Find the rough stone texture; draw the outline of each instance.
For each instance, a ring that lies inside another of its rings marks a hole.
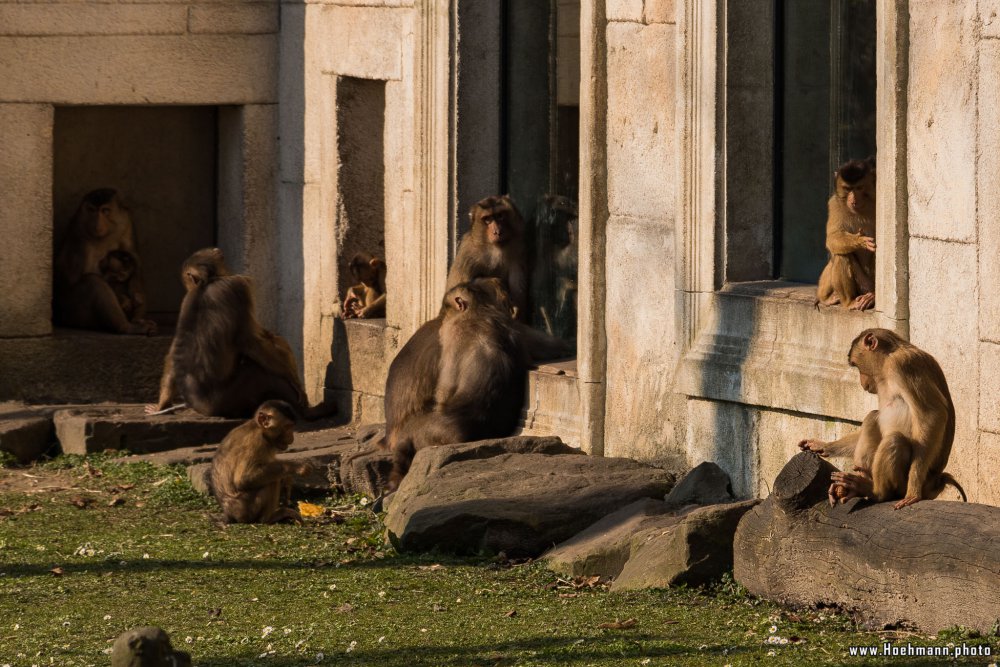
[[[4,230],[5,239],[0,256],[0,337],[20,335],[29,336],[45,335],[51,332],[52,208],[51,176],[52,172],[52,108],[45,105],[20,105],[0,104],[0,143],[3,147],[3,158],[0,162],[0,192],[4,193],[5,204],[0,212],[0,229]],[[4,70],[5,59],[0,55],[0,71]],[[4,366],[5,354],[0,353],[0,367]],[[4,382],[4,373],[0,369],[0,383]]]
[[[646,23],[676,23],[676,9],[675,0],[645,0],[644,5],[644,19]]]
[[[979,10],[979,16],[982,23],[982,36],[986,38],[995,38],[1000,37],[1000,0],[979,0],[978,4]],[[996,45],[981,43],[980,48],[985,51],[988,48],[996,48],[1000,45]],[[980,86],[980,96],[984,90]],[[979,63],[982,67],[982,58]],[[979,101],[982,103],[982,96]]]
[[[540,369],[529,371],[527,397],[520,435],[546,436],[557,435],[568,445],[578,447],[580,443],[580,421],[581,409],[578,382],[575,372],[571,375],[559,370],[559,364],[552,364]],[[567,362],[575,370],[575,362]]]
[[[13,455],[18,462],[24,464],[37,460],[51,448],[55,441],[55,433],[51,414],[47,414],[26,407],[14,406],[10,409],[6,406],[0,406],[0,451]]]
[[[704,461],[696,466],[681,478],[666,497],[664,502],[673,507],[680,507],[691,504],[706,505],[732,502],[734,498],[732,491],[732,485],[729,475],[714,462]]]
[[[674,99],[674,27],[661,24],[645,26],[637,24],[613,23],[607,26],[608,60],[608,126],[607,149],[608,175],[608,208],[612,215],[644,217],[660,221],[672,221],[676,210],[676,199]],[[641,1],[637,10],[641,18]],[[642,72],[643,76],[637,77],[635,72]],[[622,266],[609,263],[609,267]]]
[[[229,5],[207,5],[193,6],[189,9],[188,20],[188,28],[191,33],[238,34],[257,34],[276,33],[279,28],[279,7],[277,2],[249,2]]]
[[[107,450],[126,450],[139,453],[161,451],[196,444],[219,443],[226,434],[245,420],[238,420],[203,417],[189,410],[184,410],[177,413],[152,417],[145,416],[142,405],[57,410],[54,415],[56,434],[63,452],[69,454],[85,454]]]
[[[1000,208],[1000,145],[997,140],[996,128],[1000,126],[1000,90],[996,84],[1000,77],[1000,41],[983,41],[980,48],[978,85],[979,107],[979,126],[977,179],[979,244],[982,249],[992,249],[1000,247],[1000,227],[996,224],[996,215]],[[981,261],[978,266],[979,292],[979,334],[982,339],[1000,342],[1000,261]],[[1000,31],[1000,21],[994,17],[992,25],[995,31]],[[996,0],[992,12],[1000,10],[1000,0]],[[981,393],[982,399],[988,399],[993,392]]]
[[[24,36],[57,35],[178,35],[186,33],[188,7],[181,5],[151,4],[67,3],[47,3],[7,4],[0,5],[0,34]]]
[[[38,403],[151,402],[156,398],[164,360],[172,337],[164,334],[152,337],[124,336],[77,330],[57,330],[51,337],[0,339],[0,400],[17,400]]]
[[[584,456],[554,438],[513,438],[431,448],[419,451],[390,506],[386,521],[389,538],[400,551],[439,549],[458,553],[505,552],[509,555],[537,556],[549,546],[566,539],[610,513],[644,497],[661,497],[673,484],[672,474],[631,460]]]
[[[1000,475],[995,474],[1000,463],[1000,434],[988,432],[980,432],[979,436],[978,459],[978,471],[981,482],[979,492],[985,503],[1000,506]]]
[[[99,40],[84,36],[14,37],[0,39],[0,101],[69,104],[230,104],[274,102],[277,96],[277,41],[273,35],[188,35],[172,36],[106,36]]]
[[[316,17],[318,33],[324,35],[317,55],[322,71],[345,76],[352,76],[369,79],[398,80],[402,75],[402,14],[398,10],[382,8],[322,6]],[[364,48],[356,48],[363,43]]]
[[[607,17],[609,21],[618,21],[641,22],[643,14],[643,0],[608,0],[606,7]]]
[[[734,544],[734,577],[753,594],[792,605],[832,604],[860,613],[869,625],[907,623],[929,633],[957,624],[987,633],[997,620],[996,600],[1000,594],[1000,562],[995,544],[1000,540],[1000,508],[946,501],[922,501],[896,512],[892,502],[871,504],[854,501],[831,508],[825,498],[830,474],[835,468],[815,455],[803,453],[793,458],[779,476],[771,497],[745,515],[737,529]]]
[[[385,318],[366,320],[335,320],[331,362],[324,385],[334,391],[347,392],[346,400],[338,402],[338,407],[350,407],[342,413],[355,421],[373,421],[380,418],[380,414],[372,415],[365,411],[368,402],[363,398],[375,398],[380,404],[383,400],[386,377],[391,358],[386,359],[386,350],[395,348],[398,331],[386,326]]]
[[[1000,433],[1000,393],[995,390],[997,378],[1000,378],[1000,344],[983,342],[979,344],[979,414],[978,425],[980,429]]]
[[[668,514],[670,507],[659,499],[643,498],[607,515],[589,527],[546,552],[542,557],[548,568],[565,576],[599,576],[603,578],[613,578],[619,575],[630,556],[633,536],[654,524],[660,526],[678,522],[680,518]]]
[[[908,227],[912,234],[950,240],[974,241],[976,237],[976,131],[977,124],[976,86],[976,3],[963,0],[914,0],[909,3],[910,24],[907,112]],[[948,187],[941,187],[945,178]]]
[[[909,250],[911,267],[910,276],[910,302],[922,306],[911,309],[910,340],[935,357],[943,369],[956,410],[956,433],[948,470],[959,478],[973,502],[980,501],[978,493],[979,479],[976,462],[976,433],[979,410],[980,375],[976,309],[968,307],[966,302],[970,293],[975,293],[977,257],[977,249],[974,245],[915,238],[910,241]]]
[[[662,221],[612,217],[607,227],[606,266],[644,266],[644,272],[624,272],[608,277],[606,296],[608,303],[631,303],[629,308],[620,310],[606,322],[608,358],[616,361],[607,365],[607,417],[605,425],[605,454],[614,456],[645,457],[658,450],[678,448],[684,437],[671,415],[682,409],[682,400],[675,392],[673,381],[677,350],[674,326],[675,314],[673,234],[666,232]],[[638,301],[632,296],[640,291],[646,297]]]
[[[679,585],[700,586],[717,579],[733,568],[733,538],[740,520],[746,512],[753,508],[759,501],[751,500],[743,502],[709,506],[697,509],[687,514],[676,523],[649,528],[633,537],[630,558],[612,585],[611,591],[657,588]]]

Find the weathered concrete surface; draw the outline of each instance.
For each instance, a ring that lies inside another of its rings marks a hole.
[[[657,526],[674,524],[681,519],[670,514],[670,507],[660,499],[642,498],[604,517],[589,527],[546,552],[542,557],[549,569],[566,576],[599,576],[603,579],[618,577],[631,555],[631,546],[634,535],[648,528],[654,522]]]
[[[0,452],[5,452],[11,455],[20,463],[25,464],[38,459],[50,449],[55,442],[55,436],[51,409],[33,407],[18,403],[2,403],[0,407]]]
[[[630,556],[619,575],[612,584],[613,591],[647,588],[661,588],[677,585],[700,586],[717,579],[733,568],[733,538],[739,522],[743,515],[757,504],[758,499],[735,503],[713,505],[696,509],[673,522],[664,520],[662,524],[647,529],[633,536]]]
[[[400,551],[439,549],[457,553],[504,552],[510,555],[536,556],[550,546],[563,541],[607,515],[639,499],[662,497],[675,481],[671,473],[627,459],[588,457],[553,438],[518,437],[431,448],[418,452],[409,471],[391,503],[385,522],[389,539]]]
[[[0,400],[14,400],[39,403],[153,402],[156,398],[164,360],[171,341],[171,335],[159,335],[151,337],[118,335],[78,330],[59,329],[50,337],[16,338],[0,339]]]
[[[195,444],[218,443],[230,431],[245,420],[239,420],[204,417],[189,410],[183,410],[178,413],[149,417],[145,415],[141,405],[69,409],[56,411],[54,415],[56,433],[62,452],[70,454],[84,454],[109,450],[128,450],[132,452],[156,452]]]

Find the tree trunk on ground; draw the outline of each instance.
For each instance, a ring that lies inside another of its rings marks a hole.
[[[743,516],[736,532],[734,547],[734,574],[737,581],[758,596],[793,605],[831,604],[859,614],[871,626],[905,623],[932,632],[957,624],[988,633],[1000,617],[1000,507],[945,501],[923,501],[896,511],[893,502],[877,503],[855,500],[830,508],[826,497],[833,465],[812,453],[801,453],[791,459],[777,477],[771,497]]]

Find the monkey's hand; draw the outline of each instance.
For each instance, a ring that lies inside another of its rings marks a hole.
[[[923,499],[916,496],[908,496],[897,502],[894,506],[894,510],[898,510],[902,508],[913,504]]]
[[[874,307],[875,303],[875,294],[871,292],[862,294],[855,298],[855,299],[849,307],[849,310],[855,310],[862,311]]]
[[[805,439],[797,443],[801,451],[808,451],[817,454],[821,456],[825,456],[825,450],[826,442],[812,439]]]
[[[874,253],[876,251],[876,247],[875,238],[863,236],[859,238],[861,244],[859,249],[865,249]]]
[[[361,310],[360,300],[356,296],[352,295],[347,298],[343,303],[342,314],[343,319],[357,318]]]

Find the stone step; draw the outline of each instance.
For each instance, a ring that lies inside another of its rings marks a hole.
[[[56,329],[51,336],[0,339],[0,400],[14,400],[40,404],[45,403],[152,402],[156,398],[164,361],[173,333],[168,329],[153,337],[118,335],[79,330]]]
[[[127,450],[134,453],[149,453],[220,442],[225,435],[245,420],[204,417],[190,410],[183,410],[173,414],[153,416],[144,415],[144,405],[120,405],[92,406],[56,410],[53,415],[56,435],[62,451],[68,454],[85,454],[111,450]]]
[[[0,451],[12,455],[18,463],[25,464],[38,459],[50,450],[55,442],[55,436],[51,410],[44,407],[29,406],[19,402],[0,403]]]

